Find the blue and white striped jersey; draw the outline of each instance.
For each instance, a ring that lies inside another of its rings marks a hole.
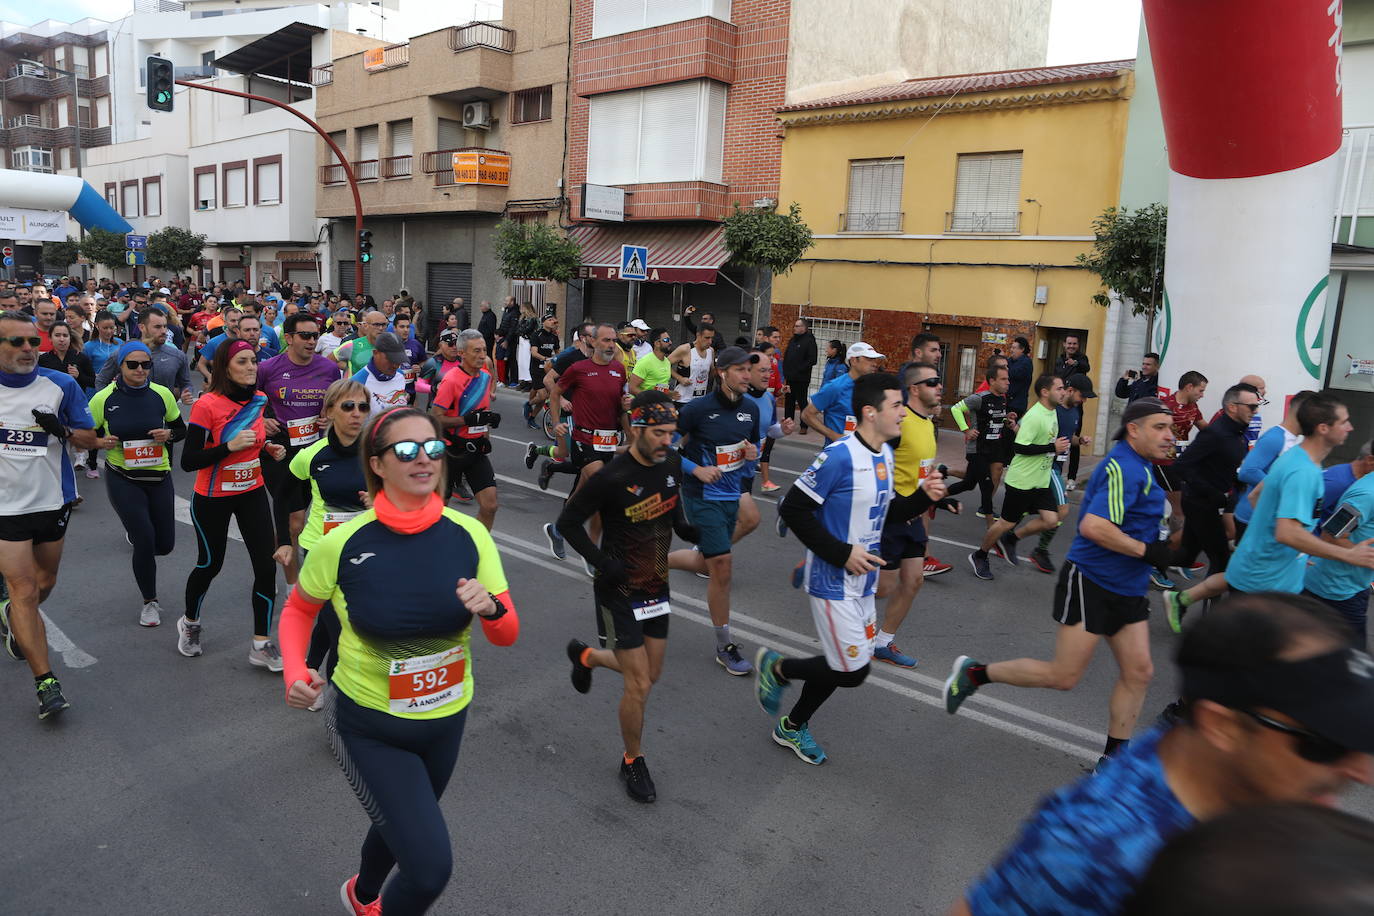
[[[795,484],[800,490],[821,506],[818,517],[830,534],[846,543],[862,545],[872,553],[878,553],[884,521],[894,490],[892,449],[885,443],[876,454],[855,433],[832,443],[819,453]],[[833,599],[866,597],[875,593],[878,575],[876,571],[861,575],[851,575],[842,568],[827,563],[808,551],[804,573],[805,590],[812,596]]]
[[[0,514],[8,516],[57,509],[76,498],[75,476],[63,440],[42,431],[31,412],[36,408],[55,414],[61,423],[73,429],[93,429],[94,422],[89,412],[87,399],[75,379],[66,373],[40,367],[32,373],[11,374],[0,372],[0,482]]]

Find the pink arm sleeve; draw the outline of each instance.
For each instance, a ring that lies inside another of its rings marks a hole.
[[[296,586],[290,593],[280,617],[278,634],[283,662],[283,674],[287,690],[297,680],[310,684],[310,677],[305,663],[305,659],[315,619],[324,603],[309,598]]]
[[[505,591],[495,597],[506,609],[506,613],[494,620],[480,618],[485,636],[491,644],[499,646],[508,646],[515,643],[519,634],[519,619],[508,591]]]

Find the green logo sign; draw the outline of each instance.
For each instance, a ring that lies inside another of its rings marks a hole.
[[[1162,306],[1156,311],[1153,333],[1153,351],[1159,354],[1161,365],[1167,356],[1172,330],[1172,312],[1167,288],[1164,292]]]
[[[1323,345],[1325,311],[1324,307],[1319,311],[1314,308],[1327,288],[1329,277],[1324,275],[1317,283],[1306,298],[1298,316],[1295,329],[1295,344],[1300,361],[1313,379],[1318,379]]]

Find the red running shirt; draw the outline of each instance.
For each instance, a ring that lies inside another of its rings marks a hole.
[[[206,430],[206,447],[211,447],[228,441],[245,428],[256,432],[259,443],[266,443],[263,414],[267,398],[259,391],[246,405],[212,392],[203,394],[192,406],[189,423]],[[229,454],[219,462],[196,472],[195,492],[204,496],[219,497],[250,491],[263,486],[261,444]]]
[[[1176,445],[1172,450],[1168,459],[1158,461],[1157,464],[1166,465],[1172,464],[1177,457],[1177,443],[1184,443],[1189,437],[1196,422],[1202,419],[1202,413],[1196,402],[1183,406],[1177,401],[1176,393],[1166,393],[1161,395],[1160,399],[1173,415],[1173,429]]]
[[[572,400],[573,432],[574,439],[585,444],[592,444],[595,429],[604,432],[620,430],[622,412],[621,398],[626,380],[624,365],[616,360],[601,366],[588,357],[574,364],[558,377],[558,387]]]

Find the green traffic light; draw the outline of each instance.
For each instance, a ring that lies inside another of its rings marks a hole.
[[[170,92],[163,90],[157,92],[156,98],[159,103],[166,103],[171,101],[172,95]]]
[[[369,263],[373,257],[371,253],[364,252],[361,256],[361,261],[364,263]]]

